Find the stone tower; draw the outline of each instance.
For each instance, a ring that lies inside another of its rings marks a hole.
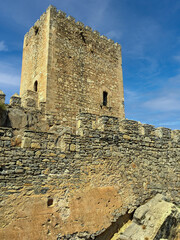
[[[123,90],[122,67],[121,49],[120,45],[100,35],[97,31],[93,31],[90,27],[85,26],[80,22],[75,22],[74,18],[70,16],[66,17],[65,13],[61,11],[57,11],[55,7],[50,6],[25,36],[24,40],[21,83],[20,92],[23,106],[33,105],[39,109],[43,107],[47,121],[66,126],[75,127],[76,123],[76,117],[79,112],[85,112],[100,115],[104,115],[124,118],[124,101]]]

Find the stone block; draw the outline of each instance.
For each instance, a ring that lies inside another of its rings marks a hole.
[[[15,172],[17,174],[23,174],[24,173],[24,169],[16,169]]]
[[[31,146],[31,138],[24,137],[22,140],[21,148],[30,148]]]
[[[76,145],[75,144],[71,144],[70,147],[70,151],[76,151]]]
[[[21,106],[21,98],[16,92],[10,99],[10,105],[13,106]]]
[[[34,142],[36,143],[31,143],[31,148],[33,148],[37,149],[41,148],[40,143]]]
[[[123,138],[126,140],[130,140],[131,138],[131,137],[127,135],[123,135]]]

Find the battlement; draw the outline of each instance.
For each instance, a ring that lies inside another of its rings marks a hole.
[[[85,34],[84,39],[85,39],[87,44],[89,44],[93,42],[96,44],[96,47],[100,46],[103,47],[103,51],[107,52],[106,51],[107,48],[109,51],[113,49],[116,51],[118,51],[119,58],[121,54],[121,47],[119,43],[113,43],[115,42],[111,39],[109,39],[105,36],[100,34],[97,30],[93,30],[91,27],[87,26],[85,26],[82,22],[78,21],[77,21],[71,16],[67,16],[63,11],[59,10],[52,6],[49,6],[49,7],[46,12],[51,11],[54,18],[60,19],[73,27],[74,29],[76,28],[75,32],[76,31],[79,30],[81,34]],[[113,51],[112,56],[114,53]]]
[[[17,188],[22,188],[31,182],[31,189],[42,188],[45,184],[50,188],[55,186],[59,189],[68,188],[76,190],[86,185],[102,187],[111,185],[117,188],[124,204],[132,212],[141,202],[157,193],[165,193],[169,195],[172,201],[179,203],[179,155],[180,131],[163,128],[154,128],[154,126],[145,124],[130,120],[122,120],[114,117],[106,116],[99,116],[94,114],[84,113],[80,113],[77,117],[77,127],[76,135],[72,133],[71,129],[61,126],[52,127],[49,131],[25,130],[16,135],[13,128],[0,128],[0,177],[1,181],[0,186],[5,186],[8,188],[7,193]]]
[[[143,138],[143,141],[148,142],[153,142],[155,145],[155,142],[161,141],[168,141],[177,143],[180,142],[180,130],[172,130],[168,128],[162,127],[157,127],[157,128],[152,125],[148,124],[143,124],[139,122],[132,120],[125,119],[123,120],[113,117],[103,116],[99,116],[86,113],[82,113],[78,116],[77,121],[77,131],[76,133],[82,136],[85,134],[90,135],[92,131],[96,131],[105,132],[106,134],[110,133],[122,137],[127,140],[138,141],[138,137],[141,142]],[[84,134],[83,133],[82,131],[84,131]]]
[[[65,21],[67,21],[67,23],[71,24],[77,27],[79,30],[90,33],[90,38],[95,39],[99,38],[101,42],[108,48],[114,48],[120,51],[121,49],[121,48],[120,44],[116,42],[116,43],[111,39],[109,39],[105,36],[100,34],[97,30],[93,30],[91,27],[87,26],[85,26],[82,22],[78,21],[73,17],[69,15],[69,16],[64,12],[60,10],[57,10],[57,8],[51,5],[47,8],[47,9],[45,13],[43,13],[39,20],[37,20],[34,25],[35,26],[32,26],[28,33],[26,33],[25,37],[26,39],[34,35],[34,32],[37,31],[37,28],[41,27],[41,23],[44,21],[45,15],[49,13],[50,12],[55,16]]]
[[[86,138],[87,140],[93,138],[98,140],[102,136],[106,136],[109,140],[111,137],[112,143],[121,143],[126,142],[130,144],[132,143],[139,144],[139,146],[144,145],[155,148],[160,145],[162,149],[167,149],[175,147],[180,143],[180,130],[172,130],[168,128],[160,127],[156,128],[152,125],[147,124],[143,124],[137,121],[124,119],[124,120],[115,117],[105,116],[99,116],[94,114],[86,113],[80,113],[76,118],[76,133],[74,134],[73,128],[65,127],[62,125],[53,125],[47,132],[47,128],[43,127],[43,123],[46,126],[42,121],[40,112],[32,111],[27,112],[28,109],[18,108],[17,112],[17,105],[12,105],[14,106],[9,106],[9,119],[12,124],[12,126],[9,125],[10,128],[2,128],[2,132],[4,129],[12,132],[14,135],[14,140],[20,132],[21,137],[19,136],[21,140],[20,144],[22,148],[36,148],[49,149],[54,149],[62,147],[62,139],[67,138],[67,145],[65,148],[67,152],[70,151],[70,145],[73,141],[77,143],[79,138]],[[12,114],[13,107],[16,113]],[[63,149],[65,145],[65,143],[63,139]],[[40,120],[40,125],[38,128],[38,123]],[[14,129],[16,132],[14,134]]]
[[[55,18],[59,19],[64,22],[68,25],[70,25],[74,28],[76,28],[80,31],[81,35],[83,33],[86,35],[87,39],[87,44],[90,44],[90,42],[94,42],[96,46],[100,45],[100,47],[103,47],[103,51],[107,51],[111,52],[112,57],[116,51],[118,59],[121,55],[121,48],[120,44],[116,42],[116,43],[111,39],[109,39],[105,36],[100,34],[97,30],[93,30],[90,26],[85,26],[82,22],[78,21],[76,21],[74,17],[70,16],[67,16],[66,13],[60,10],[57,10],[57,8],[51,5],[47,8],[46,12],[41,15],[41,16],[34,24],[30,29],[28,33],[25,34],[24,41],[24,45],[26,46],[32,37],[37,34],[37,33],[44,23],[44,21],[48,14],[50,14]]]

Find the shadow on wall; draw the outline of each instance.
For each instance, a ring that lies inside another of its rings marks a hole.
[[[106,229],[106,230],[94,239],[99,240],[104,240],[111,239],[115,233],[117,233],[120,228],[124,225],[130,220],[132,220],[133,216],[133,213],[128,214],[127,212],[124,216],[121,216]]]
[[[4,103],[0,102],[0,127],[6,127],[8,123],[8,117],[6,105]]]
[[[22,111],[18,109],[14,109],[10,108],[6,105],[4,103],[0,102],[0,127],[17,128],[21,128],[22,124]]]
[[[22,114],[22,109],[20,109],[21,107],[21,100],[20,96],[16,93],[11,97],[9,105],[7,104],[5,104],[5,98],[6,96],[2,90],[0,90],[0,127],[5,127],[20,128],[21,126],[21,125],[18,120],[17,116],[20,114],[21,116]],[[11,120],[11,115],[13,115],[17,118],[15,119],[13,124],[13,117]],[[18,106],[18,110],[17,108]],[[21,114],[20,113],[21,111]]]
[[[16,129],[33,128],[33,129],[36,128],[37,130],[38,118],[36,112],[26,112],[23,108],[19,107],[13,107],[9,105],[5,105],[4,103],[0,102],[0,127],[4,127]]]

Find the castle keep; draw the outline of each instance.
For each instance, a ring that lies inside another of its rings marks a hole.
[[[137,208],[158,193],[166,195],[173,203],[180,204],[180,177],[179,173],[180,155],[180,130],[173,130],[165,128],[159,128],[124,118],[123,90],[121,49],[119,44],[115,44],[110,40],[70,17],[50,6],[25,36],[24,41],[20,97],[17,93],[11,97],[10,104],[4,105],[5,94],[0,90],[0,221],[0,240],[65,240],[69,239],[80,240],[110,240],[114,234],[125,224],[132,219],[132,215]],[[146,237],[142,240],[166,238],[169,233],[153,232],[155,238]],[[173,218],[168,224],[176,227],[177,221]],[[144,223],[141,230],[147,228]]]
[[[76,22],[73,17],[66,17],[66,14],[60,11],[57,12],[56,8],[50,6],[46,11],[25,36],[24,40],[21,83],[20,94],[23,106],[28,106],[28,98],[33,98],[37,107],[41,108],[43,104],[46,117],[60,124],[68,126],[75,127],[76,123],[76,117],[79,112],[85,112],[99,115],[100,116],[104,115],[117,117],[123,120],[124,116],[124,104],[123,89],[121,49],[120,45],[102,36],[96,31],[93,32],[90,27],[86,27],[80,22]]]

